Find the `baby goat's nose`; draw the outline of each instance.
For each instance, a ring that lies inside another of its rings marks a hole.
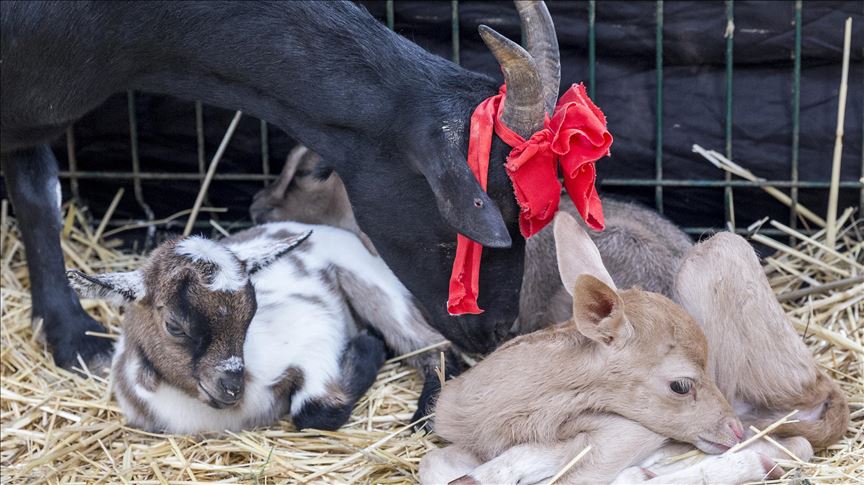
[[[243,389],[243,373],[235,373],[227,373],[219,378],[219,384],[225,396],[229,402],[238,400],[241,396]]]
[[[741,424],[739,420],[735,418],[731,418],[728,422],[728,426],[733,434],[737,439],[740,442],[744,435],[743,429]]]

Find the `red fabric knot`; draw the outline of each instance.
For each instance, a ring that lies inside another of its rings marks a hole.
[[[543,128],[526,140],[501,123],[500,118],[506,95],[506,86],[502,86],[497,95],[488,98],[478,105],[471,117],[468,159],[469,166],[485,191],[493,130],[503,141],[513,148],[507,158],[505,168],[513,184],[515,196],[520,207],[519,225],[521,234],[527,238],[537,233],[553,219],[560,201],[561,185],[558,179],[558,169],[560,165],[565,187],[581,216],[592,229],[602,230],[604,226],[602,207],[595,185],[596,172],[594,164],[600,158],[608,154],[613,139],[606,127],[606,119],[602,111],[589,99],[584,84],[573,84],[558,101],[551,118],[546,116]],[[449,287],[448,312],[452,315],[483,313],[477,303],[482,246],[460,234],[457,238],[457,249]]]

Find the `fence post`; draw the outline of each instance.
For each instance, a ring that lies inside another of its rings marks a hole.
[[[735,26],[734,23],[734,0],[726,0],[726,16],[727,20],[725,33],[726,41],[726,113],[725,136],[725,155],[729,160],[733,160],[732,149],[733,107],[733,68],[734,62],[733,57],[734,35]],[[727,184],[724,191],[724,204],[727,229],[735,230],[735,213],[732,187]],[[731,174],[727,172],[724,177],[727,182],[731,180]]]

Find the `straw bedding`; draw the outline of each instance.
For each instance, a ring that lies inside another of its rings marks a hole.
[[[111,399],[107,380],[83,377],[54,367],[45,346],[35,338],[30,326],[29,282],[18,232],[3,203],[0,266],[2,281],[2,344],[0,370],[2,385],[0,465],[2,469],[1,483],[184,483],[214,481],[249,483],[319,482],[334,483],[403,483],[416,481],[418,464],[425,452],[441,443],[434,435],[413,432],[408,423],[421,387],[416,373],[396,359],[387,363],[370,392],[360,401],[349,423],[338,432],[296,432],[288,422],[253,431],[210,437],[196,437],[153,435],[126,427],[116,403]],[[864,469],[864,282],[860,277],[864,272],[864,223],[853,221],[849,210],[838,220],[839,235],[836,251],[822,245],[823,234],[787,247],[788,238],[772,240],[777,253],[765,260],[766,271],[783,304],[820,365],[840,382],[849,399],[853,417],[845,440],[822,452],[809,464],[783,463],[788,472],[783,480],[840,483],[863,480]],[[85,213],[72,205],[65,207],[63,246],[68,264],[89,272],[135,268],[141,257],[118,251],[117,242],[101,238],[104,223],[93,230]],[[115,335],[121,318],[116,310],[98,301],[84,301],[85,307]],[[755,238],[765,245],[765,236]]]

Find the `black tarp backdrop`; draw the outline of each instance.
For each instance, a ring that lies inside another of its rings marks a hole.
[[[666,1],[664,9],[664,66],[663,142],[664,178],[722,180],[724,174],[690,151],[694,143],[723,152],[725,137],[726,101],[725,33],[727,26],[724,1]],[[734,5],[734,88],[733,159],[760,176],[773,180],[791,179],[794,3],[790,1],[738,1]],[[655,2],[596,2],[596,92],[593,98],[606,114],[615,139],[611,157],[598,162],[599,178],[654,178],[656,135]],[[841,67],[844,19],[853,17],[853,40],[841,179],[854,181],[861,177],[864,95],[864,1],[804,1],[801,88],[800,180],[825,182],[830,177]],[[196,172],[198,168],[194,103],[165,97],[138,93],[136,100],[141,167],[144,172]],[[126,94],[119,94],[75,125],[78,168],[85,171],[131,171],[131,162]],[[484,23],[517,40],[520,36],[518,17],[511,2],[460,1],[461,65],[500,78],[497,65],[477,35],[477,24]],[[440,56],[451,58],[451,1],[395,1],[395,30]],[[548,1],[562,52],[562,87],[588,79],[588,2]],[[682,226],[723,226],[723,188],[668,188],[664,189],[666,214]],[[219,168],[219,173],[261,173],[260,121],[244,116]],[[99,218],[120,186],[127,189],[114,219],[143,219],[143,212],[132,195],[132,181],[80,180],[80,195]],[[192,206],[200,184],[196,181],[143,181],[143,196],[158,218]],[[218,218],[224,222],[248,220],[247,208],[253,194],[263,183],[214,181],[208,194],[212,205],[231,209]],[[733,194],[739,227],[767,215],[786,222],[789,210],[757,188],[736,188]],[[205,106],[204,116],[207,162],[215,151],[234,112]],[[272,125],[268,128],[271,172],[277,173],[294,142]],[[828,198],[826,189],[800,189],[800,201],[818,213],[824,213]],[[653,206],[654,188],[607,187],[601,192],[626,195]],[[842,189],[840,207],[859,204],[859,189]],[[363,1],[372,14],[383,20],[386,14],[384,1]],[[66,142],[59,139],[54,148],[65,170]],[[64,180],[64,197],[69,198],[69,182]]]

